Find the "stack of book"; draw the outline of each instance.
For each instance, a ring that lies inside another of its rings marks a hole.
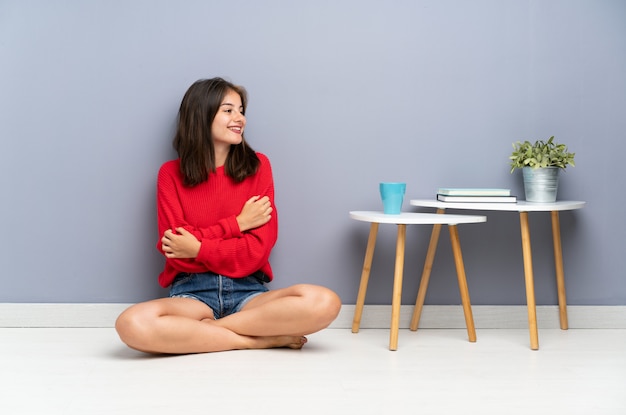
[[[516,196],[511,195],[510,189],[492,188],[439,188],[437,192],[437,200],[445,202],[470,203],[516,203]]]

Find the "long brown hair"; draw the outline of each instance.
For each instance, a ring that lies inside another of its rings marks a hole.
[[[198,80],[190,86],[184,96],[179,109],[177,130],[173,141],[173,145],[181,161],[181,171],[186,186],[192,187],[207,180],[210,172],[216,172],[215,157],[215,152],[211,135],[211,126],[225,95],[232,90],[240,95],[245,115],[247,104],[247,94],[244,88],[218,77],[217,78]],[[243,138],[241,144],[231,145],[225,164],[225,173],[237,182],[241,182],[247,177],[255,173],[258,169],[260,162],[255,152]]]

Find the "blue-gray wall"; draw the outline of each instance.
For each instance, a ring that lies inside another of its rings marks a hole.
[[[569,168],[562,177],[559,199],[587,200],[585,209],[560,215],[569,304],[626,304],[623,159],[626,143],[626,2],[618,0],[406,1],[360,0],[272,1],[90,1],[0,0],[0,218],[0,302],[136,302],[165,294],[155,281],[163,261],[156,251],[155,176],[161,163],[175,156],[171,144],[177,109],[185,89],[196,79],[222,75],[247,87],[250,95],[247,136],[252,145],[273,160],[280,224],[279,241],[271,257],[277,278],[272,287],[312,281],[335,289],[346,305],[355,302],[369,224],[349,220],[348,210],[381,209],[377,186],[383,180],[407,181],[407,199],[432,197],[439,186],[509,187],[522,197],[521,173],[509,174],[508,159],[513,141],[543,139],[554,135],[576,152],[576,168]],[[489,213],[487,224],[459,227],[473,304],[525,304],[518,215],[511,213]],[[530,214],[538,304],[557,303],[549,218],[543,214]],[[395,227],[381,226],[367,303],[390,304]],[[448,236],[444,231],[427,300],[428,304],[458,304],[459,299]],[[430,229],[409,227],[403,303],[413,303]]]

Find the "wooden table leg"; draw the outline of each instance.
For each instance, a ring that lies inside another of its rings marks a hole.
[[[539,347],[536,311],[536,306],[534,288],[534,281],[529,227],[528,220],[528,212],[520,212],[520,219],[522,242],[524,268],[526,291],[530,340],[531,350],[538,350]]]
[[[352,333],[358,333],[360,325],[366,294],[371,268],[374,252],[379,224],[375,222],[371,223],[365,257],[362,272],[355,310],[352,327]]]
[[[399,325],[401,304],[401,298],[405,247],[406,233],[406,224],[398,224],[398,228],[396,250],[396,255],[394,275],[393,293],[392,298],[392,311],[390,337],[389,348],[391,351],[397,350],[399,329]]]
[[[552,228],[556,274],[560,321],[560,325],[561,329],[566,330],[568,329],[568,325],[567,306],[563,263],[560,230],[559,211],[551,211]]]
[[[416,301],[410,324],[410,330],[415,331],[418,329],[419,324],[431,273],[440,234],[442,224],[435,224],[432,229],[430,241],[427,252]],[[437,214],[444,214],[444,209],[438,209]]]
[[[459,287],[467,328],[469,340],[471,342],[476,342],[476,335],[469,293],[467,284],[466,277],[460,244],[458,233],[458,229],[456,225],[448,225],[449,230],[457,273]]]

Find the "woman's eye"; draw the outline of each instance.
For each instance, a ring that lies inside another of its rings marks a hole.
[[[228,114],[235,112],[235,110],[231,108],[226,108],[222,111]],[[245,114],[243,110],[239,110],[239,112],[240,114],[245,116]]]

